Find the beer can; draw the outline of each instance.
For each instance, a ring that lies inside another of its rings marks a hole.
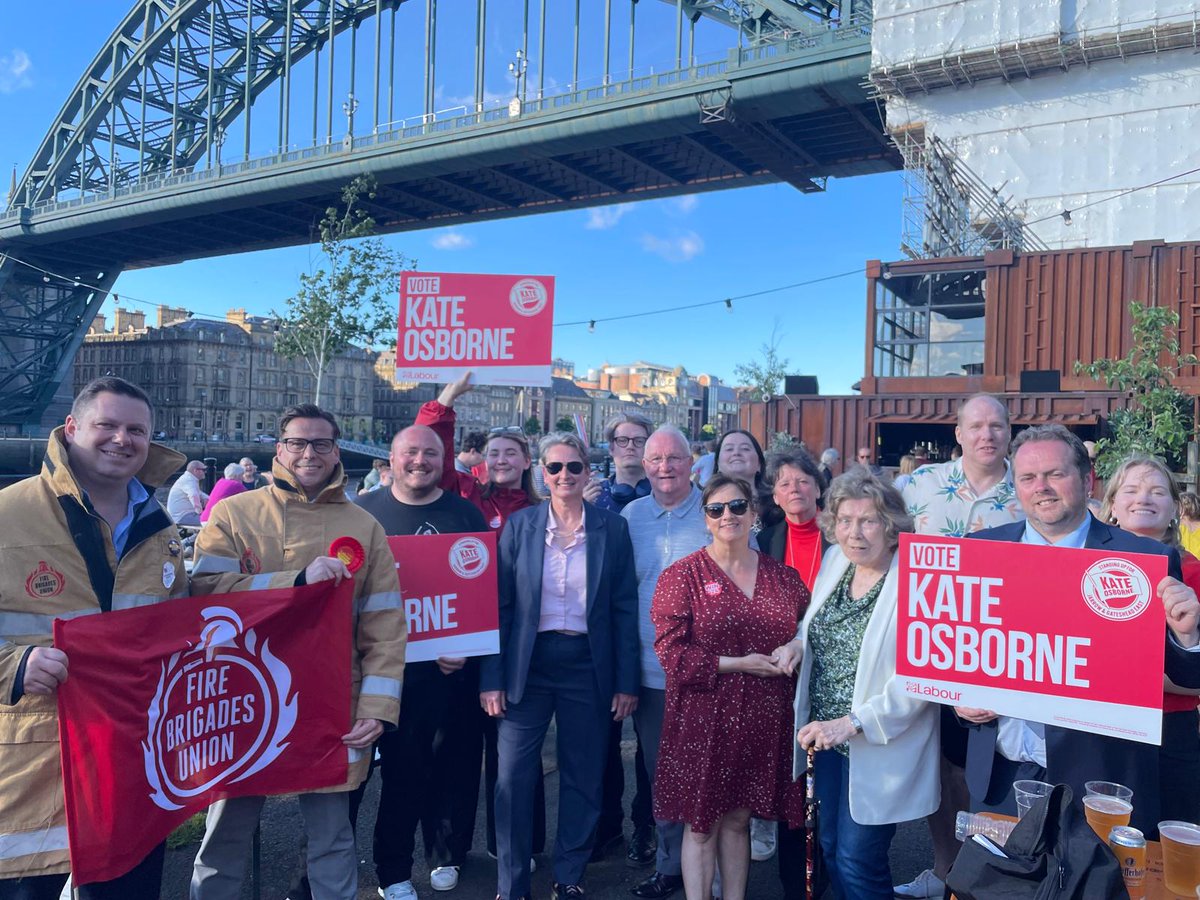
[[[1110,832],[1108,844],[1120,863],[1123,879],[1131,900],[1140,900],[1146,896],[1146,843],[1143,833],[1138,829],[1127,826],[1114,826]]]

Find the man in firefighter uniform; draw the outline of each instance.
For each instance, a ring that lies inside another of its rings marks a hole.
[[[350,731],[342,737],[351,761],[348,782],[335,788],[299,796],[306,827],[308,876],[314,897],[353,900],[357,897],[357,860],[348,809],[348,795],[366,778],[372,744],[382,731],[397,724],[402,684],[406,627],[395,564],[382,527],[373,516],[348,501],[337,442],[340,431],[332,416],[313,404],[286,409],[281,419],[271,486],[230,497],[217,506],[197,540],[193,595],[277,588],[328,580],[355,579]],[[206,834],[195,861],[190,893],[192,900],[237,900],[263,797],[242,797],[215,803],[208,812]],[[353,573],[330,551],[333,540],[352,537],[363,551],[362,565]]]
[[[153,417],[149,398],[139,387],[109,375],[88,383],[77,396],[64,425],[51,432],[41,473],[0,492],[0,767],[0,899],[53,900],[59,896],[69,870],[55,694],[70,672],[67,655],[51,646],[53,620],[137,607],[187,595],[188,586],[177,529],[152,493],[186,461],[184,455],[150,442]],[[78,894],[85,898],[158,898],[165,846],[161,844],[130,872],[113,881],[82,886]]]

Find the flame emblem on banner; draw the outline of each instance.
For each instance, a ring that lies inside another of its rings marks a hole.
[[[245,630],[241,617],[229,607],[205,607],[199,641],[189,650],[176,652],[162,667],[156,690],[147,711],[147,736],[142,746],[150,799],[163,810],[177,810],[220,785],[239,782],[264,769],[282,754],[297,719],[298,696],[291,696],[292,675],[288,667],[270,652],[266,639],[260,645],[254,629]]]

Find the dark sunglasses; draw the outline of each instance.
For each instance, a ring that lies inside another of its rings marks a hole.
[[[719,503],[712,503],[708,504],[703,507],[705,514],[712,519],[718,519],[722,517],[727,506],[732,514],[739,517],[747,513],[750,505],[750,501],[746,499],[736,499],[731,501]]]
[[[565,467],[570,474],[577,475],[581,474],[584,470],[584,464],[579,461],[572,461],[565,463],[556,461],[545,464],[545,468],[548,474],[553,475],[558,475],[562,470]]]

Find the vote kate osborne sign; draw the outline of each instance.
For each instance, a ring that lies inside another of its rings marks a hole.
[[[1165,613],[1154,588],[1167,573],[1166,556],[905,534],[901,535],[897,654],[897,674],[906,692],[936,703],[992,710],[999,714],[1152,744],[1160,744],[1165,627]]]
[[[405,272],[401,274],[396,363],[396,382],[451,382],[471,369],[474,383],[519,386],[550,386],[554,297],[554,277],[546,276]]]
[[[496,559],[496,536],[492,533],[398,535],[387,539],[397,562],[408,631],[405,658],[407,662],[431,661],[440,657],[459,658],[499,653],[498,585]]]

